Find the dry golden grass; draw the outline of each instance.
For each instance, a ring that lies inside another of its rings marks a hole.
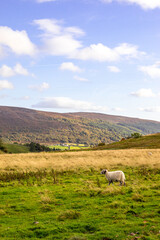
[[[105,150],[77,152],[50,153],[39,153],[17,154],[6,154],[0,155],[0,171],[15,170],[30,170],[34,171],[40,169],[47,169],[52,168],[59,171],[64,170],[73,170],[81,168],[85,169],[94,168],[106,168],[110,169],[114,166],[120,165],[127,166],[149,166],[155,168],[160,168],[160,149],[146,150],[148,149],[131,149],[129,150]]]

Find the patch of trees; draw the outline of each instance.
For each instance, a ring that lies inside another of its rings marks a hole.
[[[136,132],[131,134],[131,138],[139,138],[143,136],[139,133],[137,132]]]
[[[44,145],[42,145],[38,143],[36,143],[32,142],[25,145],[29,147],[29,151],[32,152],[45,152],[43,151],[48,152],[54,151],[52,149]]]
[[[105,146],[105,142],[102,142],[97,145],[99,146],[102,147],[100,146]]]
[[[2,139],[0,139],[0,151],[7,153],[7,149],[6,148],[3,144]]]

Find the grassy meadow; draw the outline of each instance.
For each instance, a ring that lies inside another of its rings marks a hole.
[[[144,239],[153,240],[160,239],[160,210],[159,206],[160,200],[160,149],[131,149],[129,150],[113,150],[74,152],[44,153],[8,154],[4,154],[0,155],[0,239],[42,239],[87,240]],[[119,182],[109,186],[104,176],[100,174],[100,170],[104,168],[111,170],[123,170],[126,176],[126,186],[119,187]]]

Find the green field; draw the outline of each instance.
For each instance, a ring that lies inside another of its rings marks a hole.
[[[8,153],[28,153],[29,152],[29,148],[26,146],[18,144],[4,144],[5,148],[6,148]]]
[[[92,148],[95,149],[101,149],[99,150],[106,149],[116,149],[114,150],[123,149],[159,149],[160,147],[160,133],[156,133],[158,134],[154,134],[138,137],[140,138],[136,138],[124,139],[120,141],[109,144],[103,146],[99,146]]]
[[[49,147],[53,149],[64,151],[65,150],[79,150],[84,149],[82,150],[87,149],[90,147],[83,145],[85,144],[67,144],[67,146],[63,145],[65,146],[61,145],[50,145]]]
[[[30,239],[91,240],[140,239],[147,240],[153,240],[160,239],[160,210],[159,206],[160,200],[160,181],[160,170],[155,168],[141,167],[120,166],[115,166],[112,170],[120,169],[124,171],[126,176],[126,187],[120,187],[118,183],[108,186],[105,176],[100,174],[100,169],[89,168],[90,170],[81,169],[77,170],[56,171],[52,170],[39,170],[35,172],[17,172],[10,169],[8,172],[4,171],[0,173],[0,239]]]

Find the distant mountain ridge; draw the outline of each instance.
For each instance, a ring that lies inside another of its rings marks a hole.
[[[98,113],[88,113],[84,112],[70,113],[62,113],[48,112],[28,109],[26,108],[10,107],[0,106],[0,135],[7,141],[24,143],[33,141],[36,142],[49,144],[54,143],[65,143],[70,142],[75,143],[96,144],[99,142],[104,142],[109,143],[120,140],[121,138],[129,135],[134,132],[138,132],[145,135],[148,134],[160,132],[160,122],[127,117],[110,115]]]

